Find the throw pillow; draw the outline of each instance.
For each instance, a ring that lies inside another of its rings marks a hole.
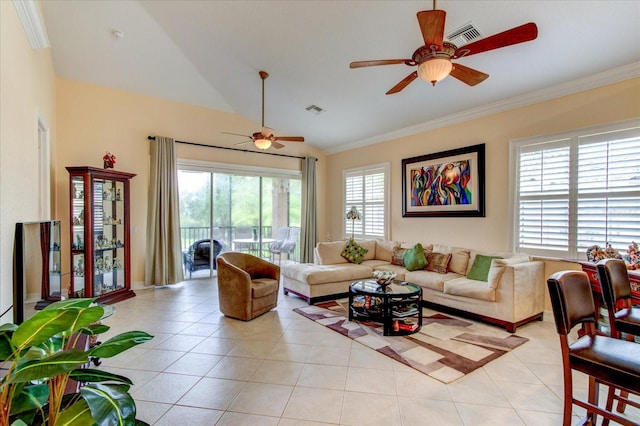
[[[362,263],[364,257],[368,250],[360,245],[354,240],[350,238],[346,243],[344,248],[341,253],[341,256],[351,263],[355,263],[358,264]]]
[[[407,250],[399,247],[395,247],[392,253],[391,264],[404,267],[405,266],[403,256],[404,258],[404,255]]]
[[[451,253],[442,253],[432,252],[427,255],[427,265],[425,269],[429,271],[436,272],[442,274],[447,274],[447,267],[451,258]]]
[[[493,259],[503,259],[499,256],[488,256],[477,254],[475,258],[474,262],[467,276],[468,280],[469,279],[487,282],[489,273],[490,266]]]
[[[427,265],[427,260],[424,249],[420,243],[417,243],[414,247],[406,251],[403,256],[403,260],[405,267],[408,271],[414,271],[422,269]]]

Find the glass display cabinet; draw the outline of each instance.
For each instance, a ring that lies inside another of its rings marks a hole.
[[[87,167],[67,167],[70,177],[70,210],[71,280],[69,297],[86,297],[95,298],[102,303],[113,303],[136,295],[131,289],[130,264],[130,181],[136,174],[106,169]]]
[[[19,324],[30,317],[38,310],[42,309],[53,302],[61,299],[62,290],[61,273],[61,236],[59,219],[50,221],[28,222],[17,223],[15,230],[14,255],[14,323]]]

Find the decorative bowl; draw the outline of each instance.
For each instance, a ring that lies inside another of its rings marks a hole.
[[[396,276],[396,272],[386,271],[374,271],[373,276],[376,280],[377,284],[381,285],[382,286],[386,286],[392,283]]]

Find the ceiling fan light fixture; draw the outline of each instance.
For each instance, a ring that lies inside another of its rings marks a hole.
[[[421,79],[432,84],[434,87],[437,82],[442,80],[448,76],[452,70],[453,66],[449,59],[435,57],[427,60],[418,66],[418,74]]]
[[[257,148],[262,150],[266,150],[271,147],[272,143],[270,139],[260,138],[261,139],[256,139],[254,143]]]

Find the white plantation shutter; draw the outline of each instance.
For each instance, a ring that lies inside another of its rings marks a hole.
[[[640,235],[640,132],[637,128],[581,137],[579,139],[577,184],[578,186],[577,245],[580,252],[595,244],[603,246],[608,242],[616,249],[624,251],[632,240],[638,240]]]
[[[387,209],[389,164],[385,163],[356,169],[344,170],[345,195],[344,216],[344,237],[351,237],[353,225],[354,238],[387,238]],[[346,213],[352,206],[356,207],[363,219],[354,221],[346,219]]]
[[[519,214],[520,218],[519,233],[519,247],[547,250],[568,250],[569,209],[569,147],[566,141],[553,143],[546,149],[537,147],[533,150],[525,150],[521,152],[519,165],[520,173],[520,191]]]
[[[578,259],[584,259],[587,248],[593,245],[605,246],[608,242],[617,250],[624,252],[631,241],[640,241],[640,120],[630,120],[625,122],[579,130],[559,136],[539,137],[512,143],[513,155],[515,213],[514,222],[514,249],[532,254]]]

